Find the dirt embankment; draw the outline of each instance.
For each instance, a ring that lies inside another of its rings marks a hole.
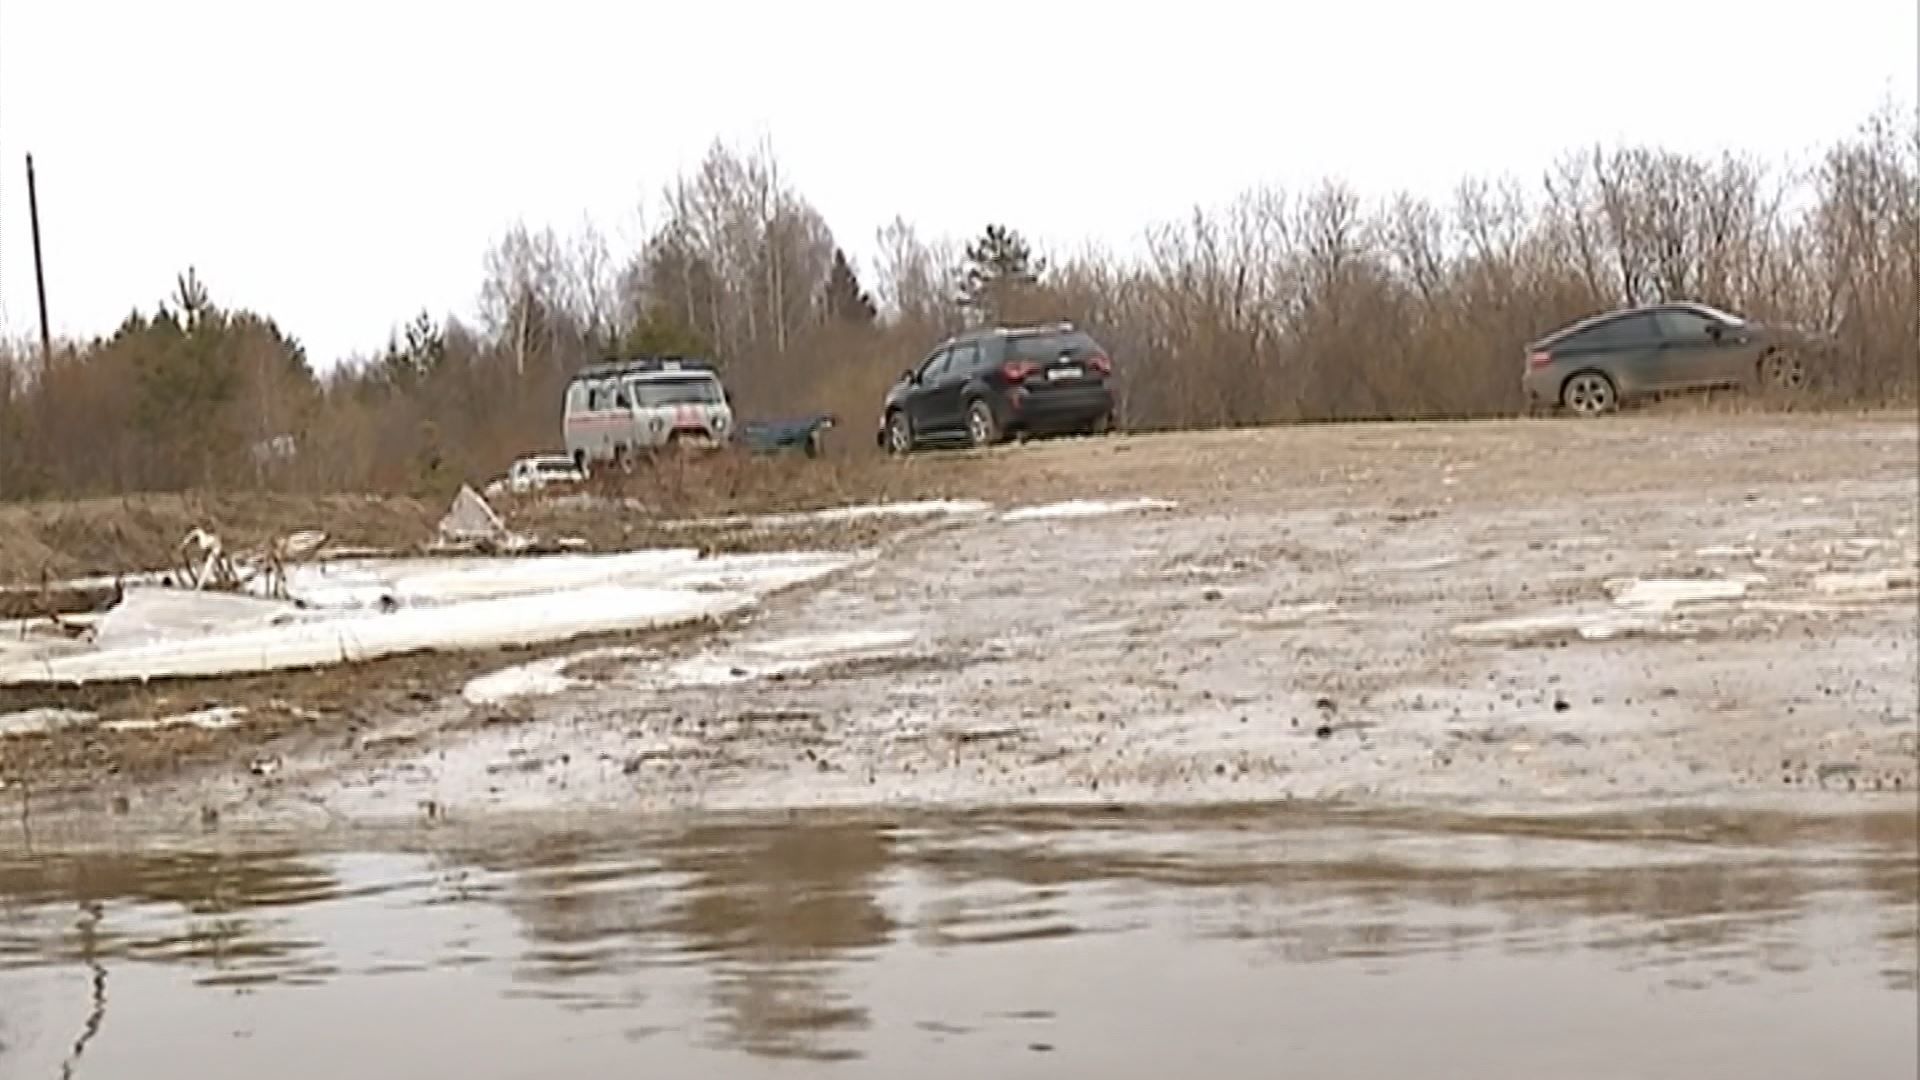
[[[532,535],[580,538],[593,550],[612,551],[657,546],[691,546],[729,552],[802,543],[843,545],[874,539],[880,534],[861,521],[797,538],[790,529],[774,535],[738,520],[687,525],[694,521],[905,499],[999,497],[1018,490],[1060,490],[1075,479],[1056,465],[1029,460],[1013,470],[1001,455],[931,455],[898,462],[867,446],[843,445],[827,459],[692,454],[663,457],[625,473],[603,473],[573,493],[578,498],[497,496],[491,500],[509,528]],[[182,539],[195,527],[216,534],[229,552],[259,547],[297,530],[321,529],[332,546],[407,551],[428,543],[451,495],[433,498],[369,494],[299,495],[252,492],[194,492],[0,505],[0,618],[40,617],[51,602],[55,610],[84,610],[111,596],[109,588],[87,595],[45,596],[42,586],[65,579],[161,570],[180,564]],[[842,440],[858,440],[862,433],[845,433]]]

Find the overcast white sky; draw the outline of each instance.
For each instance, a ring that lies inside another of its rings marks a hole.
[[[1402,188],[1443,195],[1465,174],[1533,174],[1570,146],[1632,140],[1700,151],[1735,149],[1798,162],[1888,101],[1912,112],[1916,92],[1917,0],[1612,0],[1602,3],[1382,0],[1140,3],[974,0],[970,3],[545,0],[539,3],[338,0],[299,4],[252,0],[0,0],[0,334],[37,334],[22,155],[36,155],[51,316],[57,334],[102,334],[135,306],[150,308],[193,263],[221,302],[264,310],[305,341],[317,362],[378,347],[413,311],[471,312],[487,242],[516,219],[570,229],[587,217],[632,240],[639,206],[718,137],[741,143],[769,137],[789,174],[856,256],[871,253],[874,230],[897,212],[931,233],[964,234],[999,219],[1052,243],[1131,241],[1147,225],[1262,182],[1296,185],[1339,174],[1370,195]]]

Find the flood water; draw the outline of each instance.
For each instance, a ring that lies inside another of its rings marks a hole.
[[[595,820],[590,827],[458,826],[303,847],[218,837],[191,845],[52,850],[0,846],[0,1076],[173,1078],[749,1076],[1086,1077],[1914,1077],[1917,1061],[1916,931],[1920,878],[1911,810],[1810,821],[1765,813],[1504,821],[1336,813],[1270,806],[1141,812],[1033,811],[969,815]]]

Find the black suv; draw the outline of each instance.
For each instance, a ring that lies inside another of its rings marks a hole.
[[[1067,323],[1033,327],[996,327],[966,332],[942,343],[917,366],[904,372],[885,397],[877,441],[882,448],[901,455],[931,443],[989,446],[1012,434],[1098,434],[1111,427],[1115,404],[1108,382],[1113,370],[1108,352],[1088,334]]]

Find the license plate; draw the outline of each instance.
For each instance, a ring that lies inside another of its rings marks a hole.
[[[1047,371],[1047,378],[1051,381],[1082,378],[1083,369],[1078,366],[1053,367]]]

